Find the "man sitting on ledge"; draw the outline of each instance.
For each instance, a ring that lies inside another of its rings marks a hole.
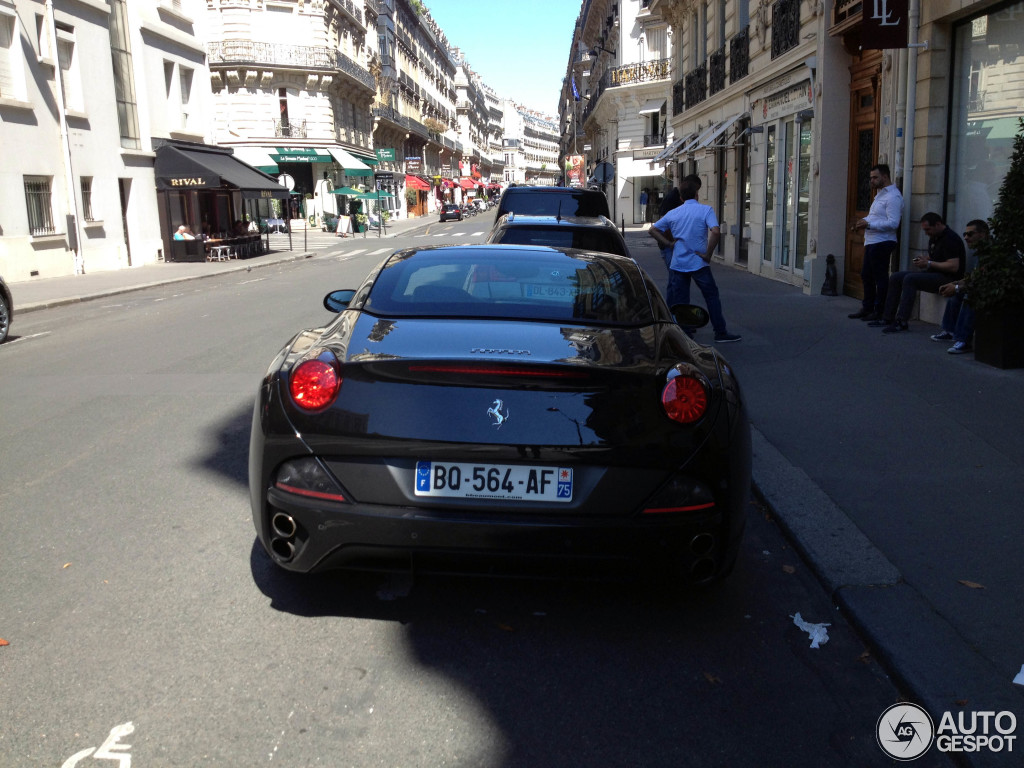
[[[946,226],[941,215],[930,211],[921,218],[921,229],[929,236],[928,257],[915,256],[913,260],[914,270],[896,272],[890,276],[883,319],[867,323],[873,327],[883,326],[883,333],[890,334],[908,330],[908,321],[918,290],[938,294],[940,286],[963,277],[965,265],[965,249],[963,241],[954,231]]]

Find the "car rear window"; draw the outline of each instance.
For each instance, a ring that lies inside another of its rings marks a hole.
[[[362,308],[372,314],[390,317],[427,316],[532,319],[537,320],[635,326],[653,323],[653,313],[641,273],[634,262],[589,254],[568,255],[545,249],[510,249],[486,247],[482,250],[439,249],[396,254],[381,270]]]
[[[494,242],[503,244],[542,245],[611,253],[624,256],[628,255],[620,239],[607,231],[597,228],[550,227],[538,226],[509,226],[496,233]]]
[[[610,216],[607,201],[602,194],[586,190],[550,192],[525,190],[519,191],[507,190],[503,198],[498,215],[513,212],[520,215],[573,216]]]

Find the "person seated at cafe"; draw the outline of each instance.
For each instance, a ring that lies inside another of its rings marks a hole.
[[[240,220],[236,220],[233,225],[233,236],[245,236],[247,233],[247,228],[244,222]]]
[[[173,236],[173,240],[194,240],[195,238],[187,225],[181,224]]]

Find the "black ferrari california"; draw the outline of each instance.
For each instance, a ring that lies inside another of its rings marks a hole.
[[[257,535],[273,561],[285,569],[306,572],[333,568],[504,571],[507,564],[626,566],[651,565],[683,583],[700,584],[723,578],[734,565],[744,525],[751,470],[750,431],[740,390],[732,369],[716,351],[693,342],[679,324],[697,328],[709,320],[703,308],[682,305],[671,312],[653,282],[633,259],[609,254],[543,247],[486,245],[400,250],[381,263],[356,290],[333,290],[323,303],[338,316],[325,327],[302,331],[277,355],[261,385],[253,413],[249,465],[251,503]]]

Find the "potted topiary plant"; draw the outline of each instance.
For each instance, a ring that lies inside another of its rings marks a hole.
[[[1024,207],[1024,118],[1018,118],[1019,128],[1015,141],[1009,169],[1003,180],[993,214],[989,221],[993,239],[978,248],[978,266],[966,279],[969,301],[976,314],[975,331],[975,360],[1002,368],[1024,367],[1024,244],[1024,218],[1020,215]]]

